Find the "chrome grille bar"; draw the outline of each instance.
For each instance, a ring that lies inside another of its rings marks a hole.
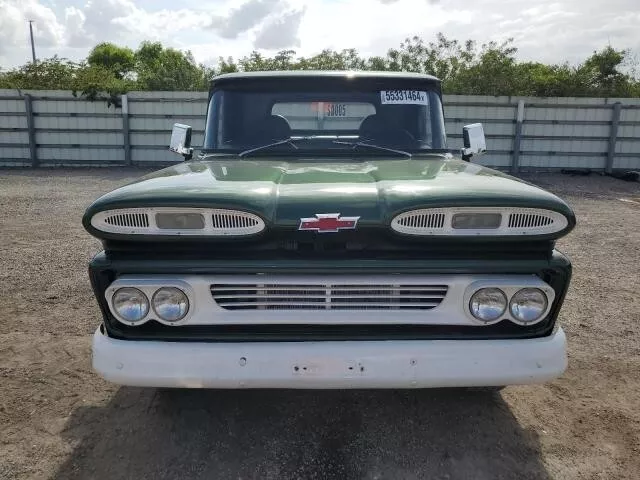
[[[395,309],[426,310],[438,307],[448,292],[448,285],[408,284],[369,285],[345,284],[274,284],[240,283],[238,284],[214,284],[210,286],[212,297],[221,308],[228,310],[250,310],[254,309],[297,310],[303,309],[316,310],[320,309],[335,310],[382,310]]]

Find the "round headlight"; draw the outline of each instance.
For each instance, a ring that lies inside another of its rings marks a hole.
[[[175,322],[180,320],[185,317],[189,309],[189,302],[185,293],[180,289],[173,287],[164,287],[155,292],[152,302],[155,313],[163,320],[170,322]]]
[[[518,291],[512,298],[510,302],[510,311],[514,318],[522,322],[528,323],[536,321],[543,315],[547,308],[548,302],[546,295],[542,290],[535,288],[525,288]]]
[[[137,288],[127,287],[117,289],[112,298],[112,306],[119,317],[123,320],[130,322],[136,322],[141,320],[146,316],[149,311],[149,302],[145,294]]]
[[[500,318],[506,310],[507,306],[507,298],[503,291],[497,288],[483,288],[474,293],[470,300],[469,307],[471,314],[476,318],[485,322],[494,321]]]

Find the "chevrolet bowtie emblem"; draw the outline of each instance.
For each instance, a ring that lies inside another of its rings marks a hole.
[[[316,214],[315,217],[305,218],[300,218],[300,223],[299,230],[309,230],[321,233],[337,232],[341,230],[350,229],[355,229],[358,221],[360,217],[341,217],[339,213],[331,213],[329,214]]]

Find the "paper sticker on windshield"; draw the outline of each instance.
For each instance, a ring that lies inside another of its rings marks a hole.
[[[345,104],[329,103],[325,103],[325,117],[347,117],[347,105]]]
[[[381,91],[381,104],[403,104],[424,105],[428,105],[428,97],[427,92],[423,91],[399,90],[392,90],[388,91]]]

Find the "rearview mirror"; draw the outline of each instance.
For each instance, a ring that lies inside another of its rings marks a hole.
[[[463,139],[464,147],[462,150],[462,159],[468,161],[474,155],[483,155],[486,151],[486,141],[482,123],[475,123],[463,127]]]
[[[183,156],[187,160],[191,159],[193,155],[193,148],[191,148],[191,141],[192,127],[187,125],[175,123],[173,127],[169,148],[170,150]]]

